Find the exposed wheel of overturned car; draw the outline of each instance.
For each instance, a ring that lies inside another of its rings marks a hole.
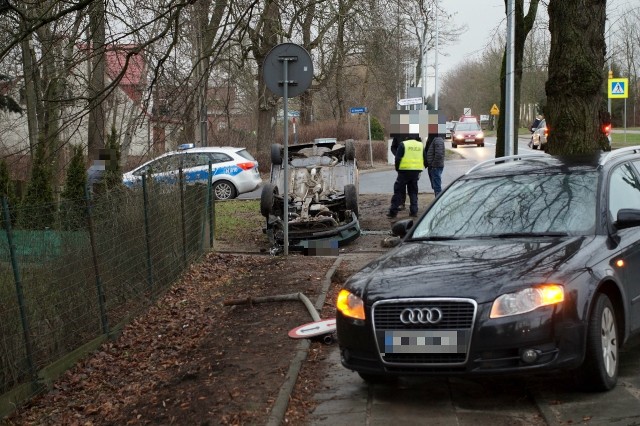
[[[355,147],[354,142],[350,140],[345,142],[345,148],[344,157],[345,161],[353,161],[355,158]]]
[[[275,197],[278,193],[278,188],[274,184],[270,183],[265,183],[263,187],[261,192],[260,207],[260,211],[263,216],[267,218],[274,210],[274,203]]]
[[[271,147],[271,160],[272,164],[277,165],[281,165],[283,161],[283,145],[279,144],[272,144]]]
[[[357,217],[359,213],[358,206],[358,194],[356,186],[353,184],[348,184],[344,186],[345,206],[346,210],[351,210]]]

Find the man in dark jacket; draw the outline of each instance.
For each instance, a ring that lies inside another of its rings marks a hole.
[[[439,135],[427,144],[426,153],[426,164],[431,185],[435,196],[437,197],[441,191],[441,178],[444,167],[445,147],[444,139]]]
[[[418,182],[421,171],[424,169],[426,160],[424,147],[418,135],[414,135],[408,137],[403,141],[398,146],[395,158],[395,167],[397,171],[397,178],[394,184],[394,194],[392,198],[388,218],[396,218],[406,188],[410,202],[410,217],[416,217],[418,212]]]

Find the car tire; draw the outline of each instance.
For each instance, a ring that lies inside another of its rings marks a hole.
[[[274,204],[275,196],[278,192],[277,188],[274,184],[270,183],[265,183],[263,187],[261,192],[260,205],[260,211],[262,215],[267,219],[274,210]]]
[[[345,161],[353,161],[355,158],[355,146],[353,142],[351,141],[346,141],[345,145],[345,149],[344,156]]]
[[[596,297],[592,311],[588,321],[587,332],[587,339],[585,351],[585,359],[579,374],[580,384],[583,388],[594,391],[606,391],[616,387],[619,363],[618,340],[619,335],[615,312],[615,308],[606,294],[600,292]]]
[[[215,200],[226,200],[235,198],[237,196],[237,192],[235,186],[230,182],[225,180],[221,180],[214,183],[212,188]]]
[[[272,164],[277,165],[281,165],[283,161],[283,146],[280,144],[272,144],[271,147],[271,160]]]
[[[345,202],[345,206],[347,210],[351,210],[358,217],[358,194],[356,188],[354,184],[347,184],[344,188]]]
[[[457,144],[452,142],[452,148],[457,148]]]

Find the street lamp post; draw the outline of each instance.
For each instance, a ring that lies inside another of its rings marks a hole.
[[[434,95],[435,100],[434,105],[435,110],[438,110],[439,106],[438,105],[438,49],[439,39],[438,16],[438,1],[436,0],[435,3],[435,27],[436,31],[435,54],[435,63],[434,90],[435,94]]]

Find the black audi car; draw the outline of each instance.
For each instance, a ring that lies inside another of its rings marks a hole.
[[[524,373],[574,369],[582,385],[598,391],[612,389],[617,382],[619,348],[634,334],[640,332],[640,147],[629,147],[584,158],[561,158],[540,154],[513,156],[481,163],[451,184],[416,222],[405,220],[394,223],[393,232],[403,238],[399,245],[348,279],[337,298],[337,332],[343,366],[358,372],[366,381],[376,381],[394,376],[423,374],[434,375]]]

